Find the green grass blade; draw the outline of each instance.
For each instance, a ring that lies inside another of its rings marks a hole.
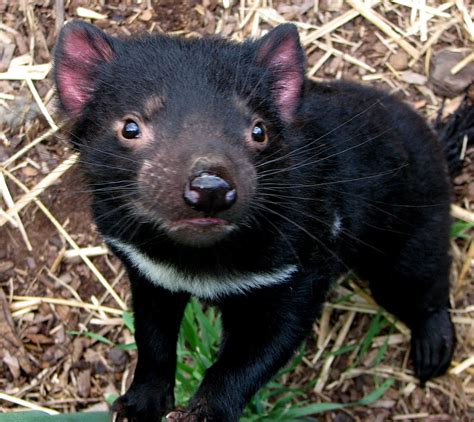
[[[68,331],[69,334],[74,335],[78,335],[78,336],[82,335],[88,337],[92,339],[106,344],[110,346],[115,346],[115,344],[111,341],[103,336],[93,332],[88,332],[72,331]]]
[[[120,344],[116,346],[119,349],[126,351],[137,350],[137,346],[136,343],[130,343],[126,344]]]
[[[468,235],[468,231],[473,228],[474,228],[474,222],[465,222],[461,220],[457,220],[452,224],[451,229],[451,237],[464,239],[468,239],[470,236]]]
[[[366,406],[371,404],[376,401],[383,396],[388,389],[394,384],[395,380],[390,378],[386,380],[378,387],[378,388],[363,398],[355,402],[355,404],[363,406]]]
[[[324,412],[342,409],[350,405],[347,404],[336,403],[317,403],[311,404],[306,406],[295,408],[290,409],[282,415],[287,420],[292,418],[296,419],[304,416],[308,416]]]
[[[134,318],[133,314],[131,312],[125,311],[123,314],[122,318],[125,325],[129,330],[133,335],[135,333]]]
[[[376,315],[372,320],[367,333],[361,344],[360,351],[358,357],[358,361],[361,362],[364,357],[368,352],[373,342],[375,336],[381,332],[383,328],[385,328],[387,324],[386,320],[382,313],[380,308],[379,308]]]

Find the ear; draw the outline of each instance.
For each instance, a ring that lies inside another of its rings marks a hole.
[[[287,122],[291,121],[301,98],[304,80],[305,64],[305,56],[299,41],[299,37],[296,26],[292,24],[283,24],[278,26],[263,37],[258,43],[256,59],[258,64],[265,67],[272,74],[271,90],[278,106],[282,117]]]
[[[55,58],[54,75],[61,106],[71,118],[76,119],[80,117],[86,105],[92,97],[95,84],[97,79],[99,65],[112,60],[115,54],[112,44],[112,39],[96,27],[81,21],[75,21],[65,25],[60,33],[55,50]]]

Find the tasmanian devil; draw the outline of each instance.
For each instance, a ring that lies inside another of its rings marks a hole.
[[[400,101],[380,91],[348,82],[315,83],[305,78],[305,58],[295,25],[281,24],[260,39],[236,43],[217,38],[186,39],[159,34],[117,39],[84,22],[71,22],[61,30],[55,54],[55,78],[61,107],[74,123],[70,140],[80,152],[81,164],[93,195],[93,211],[98,228],[113,252],[123,261],[131,282],[139,361],[129,390],[113,406],[118,420],[156,421],[169,412],[169,418],[184,421],[237,421],[250,397],[286,363],[309,332],[333,280],[350,269],[369,282],[376,301],[410,326],[414,372],[422,382],[447,371],[454,348],[454,333],[448,310],[449,273],[450,181],[442,146],[422,117]],[[176,342],[183,311],[191,294],[219,307],[222,315],[223,331],[219,354],[185,411],[174,410]]]

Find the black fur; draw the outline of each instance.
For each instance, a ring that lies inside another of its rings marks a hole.
[[[86,89],[79,116],[65,109],[76,122],[70,139],[80,152],[82,165],[94,195],[94,214],[101,234],[126,241],[157,262],[168,264],[189,274],[223,276],[238,273],[268,272],[292,264],[298,270],[282,284],[253,289],[245,294],[221,295],[212,301],[222,310],[223,336],[220,354],[185,411],[173,414],[179,420],[236,421],[252,395],[289,359],[309,331],[333,280],[350,268],[369,281],[376,300],[411,327],[414,370],[422,382],[447,371],[454,347],[454,333],[448,310],[449,270],[450,186],[446,163],[437,138],[420,116],[404,103],[374,89],[346,82],[314,83],[303,79],[303,54],[294,25],[281,25],[260,40],[236,44],[216,38],[184,39],[153,35],[123,40],[105,38],[113,50],[112,58],[88,60],[81,74],[93,75]],[[126,253],[111,245],[130,273],[139,359],[132,387],[114,406],[119,420],[154,421],[174,408],[173,392],[178,328],[189,295],[155,286],[135,268]],[[216,216],[234,224],[238,228],[217,238],[203,230],[194,235],[187,229],[177,238],[163,221],[207,217],[188,207],[182,199],[182,189],[190,171],[190,155],[219,156],[213,170],[236,182],[239,196],[236,205]],[[66,25],[56,48],[56,80],[62,105],[71,93],[61,82],[63,65],[68,61],[68,37],[75,31],[88,39],[105,36],[89,25],[77,22]],[[152,130],[151,142],[138,147],[125,144],[111,125],[131,112],[142,115],[144,128]],[[248,134],[256,117],[265,123],[268,134],[268,145],[253,144]],[[145,105],[152,94],[159,97],[157,110],[148,118]],[[145,160],[151,161],[149,173],[142,168]]]
[[[474,143],[474,108],[473,104],[474,98],[474,84],[472,84],[458,109],[444,121],[441,121],[442,108],[440,111],[436,124],[436,129],[439,133],[439,137],[443,146],[444,153],[447,159],[450,175],[453,177],[457,175],[462,168],[461,150],[465,137],[468,145]]]

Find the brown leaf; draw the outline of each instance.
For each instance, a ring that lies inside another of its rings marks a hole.
[[[33,372],[33,369],[25,349],[21,341],[17,336],[12,318],[9,309],[8,302],[2,289],[0,287],[0,358],[7,356],[7,360],[12,363],[8,356],[15,356],[19,367],[29,374]],[[13,367],[9,365],[11,371]]]
[[[153,16],[153,10],[149,9],[148,9],[141,13],[139,19],[145,22],[147,22],[151,20]]]
[[[32,343],[39,344],[53,344],[54,342],[53,338],[51,337],[49,337],[43,334],[27,334],[26,336]]]
[[[4,350],[3,362],[6,364],[14,378],[17,379],[20,377],[20,367],[18,359],[14,356],[11,355],[8,350]]]
[[[15,45],[11,44],[0,43],[0,72],[3,72],[7,70],[10,64],[11,59],[12,59],[15,48]]]
[[[425,85],[427,81],[427,77],[423,75],[412,71],[405,71],[401,73],[401,79],[405,82],[410,84],[419,85]]]
[[[38,175],[38,170],[30,166],[26,166],[21,170],[23,175],[27,177],[33,177],[37,175]]]
[[[91,388],[91,373],[90,369],[88,369],[80,372],[77,378],[78,388],[78,393],[80,397],[89,397]]]

